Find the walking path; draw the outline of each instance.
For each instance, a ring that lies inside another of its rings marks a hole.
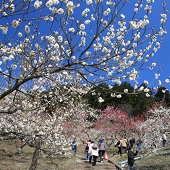
[[[78,170],[95,170],[93,169],[102,170],[117,170],[114,165],[108,162],[109,161],[98,162],[97,160],[96,166],[92,166],[90,163],[85,160],[77,160],[77,164],[81,166],[78,166],[81,168]]]
[[[102,162],[97,161],[96,166],[93,166],[90,164],[89,163],[87,160],[83,159],[78,159],[76,160],[78,167],[76,167],[80,169],[78,170],[95,170],[93,169],[102,170],[124,170],[120,167],[118,166],[120,165],[116,165],[113,161],[113,159],[105,160]]]
[[[103,162],[100,162],[97,160],[96,166],[92,166],[87,160],[83,158],[83,154],[82,156],[81,154],[79,158],[78,156],[76,160],[77,164],[77,169],[73,169],[76,170],[95,170],[93,169],[100,170],[126,170],[127,168],[127,160],[120,162],[115,162],[117,156],[120,156],[118,155],[109,155],[108,154],[109,158],[108,160],[104,160]],[[170,151],[170,147],[168,146],[165,150],[164,147],[158,148],[156,148],[152,150],[145,154],[141,155],[140,155],[136,157],[135,158],[136,161],[147,157],[154,154],[169,156],[170,154],[169,149]],[[162,152],[156,152],[162,149],[164,149],[164,151]]]

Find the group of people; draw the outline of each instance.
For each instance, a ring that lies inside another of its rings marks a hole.
[[[115,147],[118,147],[118,154],[122,155],[122,153],[126,153],[127,151],[127,142],[126,138],[119,138],[121,139],[117,141],[115,145]]]
[[[136,141],[135,138],[133,138],[128,141],[127,140],[125,137],[124,138],[120,138],[115,144],[115,147],[118,147],[118,154],[123,155],[121,154],[127,153],[128,148],[134,148],[132,147],[136,144],[138,148],[138,152],[139,151],[141,150],[141,146],[142,142],[141,139],[140,139]]]
[[[136,141],[135,142],[135,138],[130,139],[129,142],[128,142],[126,138],[119,138],[121,139],[117,141],[115,145],[115,147],[118,147],[118,154],[123,155],[121,154],[127,153],[128,159],[128,170],[133,170],[134,160],[134,156],[136,156],[141,149],[141,145],[142,141],[140,139]],[[134,145],[136,144],[138,149],[136,151]]]
[[[124,138],[120,138],[115,144],[115,147],[118,147],[118,151],[117,153],[121,155],[125,153],[127,153],[128,159],[128,170],[132,170],[133,169],[134,161],[134,155],[135,157],[138,153],[138,151],[142,150],[141,148],[141,144],[143,143],[141,139],[138,139],[136,142],[135,138],[131,138],[128,142],[124,136]],[[98,157],[99,157],[101,163],[103,161],[106,154],[106,147],[104,138],[101,138],[98,143],[94,143],[96,142],[90,140],[86,140],[84,141],[85,147],[86,158],[92,166],[96,166],[96,162]],[[72,149],[76,154],[77,152],[77,146],[76,137],[72,143]],[[163,147],[164,147],[167,142],[167,138],[165,134],[162,135]]]
[[[92,166],[95,166],[96,164],[97,159],[99,156],[100,162],[102,162],[104,158],[104,154],[106,153],[106,147],[104,138],[103,138],[100,140],[99,141],[97,145],[94,141],[89,140],[85,143],[83,144],[87,145],[85,147],[86,158],[89,162],[91,164],[92,162]]]
[[[101,163],[103,161],[106,154],[106,147],[104,138],[100,139],[97,145],[94,141],[88,140],[86,140],[84,141],[85,147],[86,158],[92,166],[96,166],[96,162],[98,157],[99,157]],[[122,155],[122,153],[127,153],[128,159],[128,170],[132,170],[133,169],[134,159],[134,155],[135,157],[138,153],[138,150],[136,150],[136,152],[133,151],[133,147],[135,143],[135,138],[130,139],[128,144],[126,138],[120,138],[120,140],[114,145],[118,147],[118,154]],[[72,143],[72,149],[76,154],[77,150],[77,145],[76,138],[75,138]],[[141,146],[139,145],[143,142],[140,140],[137,141],[137,146]],[[138,147],[139,151],[141,148]]]

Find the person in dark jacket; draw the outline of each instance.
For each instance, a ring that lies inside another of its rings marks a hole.
[[[128,170],[133,170],[134,169],[133,164],[134,166],[134,160],[135,162],[134,157],[135,156],[138,154],[138,150],[136,150],[135,154],[132,150],[132,147],[128,147],[128,153],[127,151],[128,161]]]
[[[129,147],[131,147],[131,149],[134,145],[136,141],[135,142],[135,138],[133,138],[129,140]]]
[[[121,157],[122,153],[122,145],[121,140],[118,140],[115,145],[115,147],[118,147],[118,152],[117,152]]]

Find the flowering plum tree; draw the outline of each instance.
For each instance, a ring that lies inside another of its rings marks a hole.
[[[76,105],[70,103],[65,110],[59,108],[54,112],[59,113],[52,116],[42,110],[36,111],[38,110],[30,111],[23,111],[19,110],[12,114],[5,114],[0,116],[0,136],[7,136],[11,139],[18,139],[22,141],[23,145],[27,145],[35,148],[30,169],[31,170],[36,168],[38,159],[39,152],[42,151],[50,155],[54,155],[63,151],[66,147],[70,146],[73,137],[81,138],[82,134],[86,128],[91,125],[86,121],[87,116],[95,114],[95,110],[91,109],[84,103],[80,102]],[[34,103],[31,104],[34,105]]]
[[[63,146],[64,147],[69,141],[69,136],[65,136],[63,131],[63,127],[61,125],[61,121],[60,121],[55,117],[49,117],[49,115],[41,112],[37,113],[33,112],[29,112],[25,113],[26,112],[17,111],[17,112],[11,115],[2,115],[1,117],[0,130],[0,135],[3,136],[7,136],[11,138],[12,139],[18,139],[22,141],[23,142],[23,146],[26,145],[30,146],[35,148],[30,169],[35,169],[37,165],[37,162],[40,151],[43,150],[50,151],[55,153],[61,151]],[[56,148],[60,148],[61,150],[56,150]]]
[[[144,141],[144,142],[149,144],[151,145],[160,146],[160,141],[163,134],[163,133],[168,132],[169,134],[170,120],[170,110],[169,108],[165,108],[159,105],[155,105],[149,112],[148,110],[148,115],[147,119],[143,122],[140,128],[141,132],[143,133]]]
[[[122,136],[130,137],[132,133],[140,134],[139,133],[139,128],[141,124],[144,120],[143,117],[139,116],[133,117],[130,116],[126,113],[119,109],[116,109],[112,106],[108,106],[105,110],[104,109],[98,119],[98,120],[95,124],[97,129],[101,129],[102,131],[102,133],[113,136],[114,133],[115,137],[116,137],[117,133],[118,135],[124,137]]]

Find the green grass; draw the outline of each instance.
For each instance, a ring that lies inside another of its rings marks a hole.
[[[27,146],[25,146],[21,153],[18,149],[19,143],[18,143],[14,141],[9,141],[3,140],[5,141],[0,141],[0,170],[24,170],[29,169],[30,164],[32,159],[34,149]],[[66,170],[70,169],[77,170],[81,169],[81,164],[76,164],[76,159],[82,159],[86,157],[86,155],[84,152],[85,144],[84,146],[82,143],[78,145],[78,155],[74,157],[74,154],[72,154],[68,157],[69,156],[64,156],[60,158],[50,158],[46,155],[42,153],[41,153],[38,161],[38,165],[37,170]],[[166,147],[161,150],[160,150],[156,153],[154,153],[150,156],[136,161],[135,164],[136,170],[170,170],[170,155],[168,156],[162,155],[163,152],[167,152],[170,151],[169,147]],[[107,147],[107,152],[109,156],[110,157],[111,157],[116,154],[116,156],[114,156],[114,162],[118,163],[122,161],[127,160],[127,154],[123,154],[122,156],[117,155],[117,151],[118,149],[112,145],[113,146]],[[140,152],[138,156],[147,153],[143,151],[144,152]]]
[[[139,160],[136,160],[135,163],[136,170],[170,170],[170,155],[167,156],[162,153],[164,153],[169,151],[170,153],[170,149],[167,145],[167,147],[161,149],[154,153],[153,153],[150,155],[146,157]],[[114,162],[119,163],[117,162],[121,162],[127,160],[127,154],[124,154],[121,156],[116,155],[114,158]],[[140,156],[146,154],[146,151],[141,151],[143,152],[139,152],[139,154],[135,157]]]
[[[10,141],[2,140],[4,141],[0,141],[0,170],[24,170],[29,169],[31,162],[34,150],[35,149],[27,146],[26,146],[20,151],[18,150],[19,144],[19,142],[16,143],[15,141]],[[59,158],[51,158],[47,157],[47,155],[41,153],[39,157],[38,163],[37,170],[44,170],[48,169],[52,170],[56,170],[65,169],[63,168],[67,163],[65,162],[67,162],[74,165],[75,161],[76,160],[63,157]]]

